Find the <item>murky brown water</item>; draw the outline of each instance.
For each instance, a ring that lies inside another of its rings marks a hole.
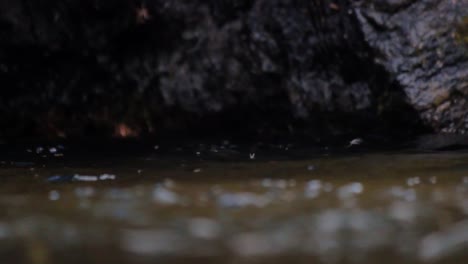
[[[416,263],[468,263],[468,153],[384,153],[335,155],[315,155],[310,158],[290,159],[285,156],[252,157],[252,153],[235,152],[232,159],[225,155],[222,159],[214,159],[202,151],[171,155],[158,155],[157,151],[136,157],[104,157],[83,155],[79,158],[67,159],[60,149],[33,150],[33,154],[47,153],[48,157],[3,161],[0,170],[0,262],[41,264],[68,263],[141,263],[198,261],[202,263]]]

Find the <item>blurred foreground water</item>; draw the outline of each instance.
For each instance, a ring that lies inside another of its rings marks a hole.
[[[468,263],[468,152],[401,153],[365,153],[295,155],[293,146],[282,145],[272,154],[243,150],[227,144],[216,146],[199,145],[195,147],[166,149],[155,145],[151,152],[138,155],[118,155],[82,154],[67,158],[66,146],[36,146],[23,150],[26,154],[2,159],[0,171],[0,263],[52,264],[57,263],[175,263],[179,262],[222,263]]]

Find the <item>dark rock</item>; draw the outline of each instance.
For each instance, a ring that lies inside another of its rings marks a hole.
[[[224,129],[231,133],[243,129],[257,133],[290,133],[301,130],[312,135],[332,136],[340,134],[393,133],[412,133],[421,128],[415,108],[421,117],[436,129],[463,132],[466,121],[466,60],[460,48],[450,37],[452,22],[457,21],[454,9],[448,0],[436,5],[434,1],[381,0],[378,10],[371,3],[340,0],[333,2],[314,0],[199,0],[195,1],[71,0],[12,1],[0,0],[0,82],[3,87],[0,98],[1,135],[12,137],[38,135],[69,137],[92,135],[128,137],[132,136],[159,135],[165,131],[202,132]]]

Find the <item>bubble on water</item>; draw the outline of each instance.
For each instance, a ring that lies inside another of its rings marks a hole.
[[[167,189],[162,186],[157,186],[153,191],[153,200],[159,203],[167,205],[172,205],[176,204],[180,202],[180,198],[179,195],[174,192]]]
[[[417,197],[416,192],[414,189],[410,188],[404,188],[400,186],[394,186],[390,188],[389,193],[391,196],[402,199],[406,201],[415,201]]]
[[[220,225],[215,221],[207,218],[195,218],[190,220],[188,224],[188,228],[191,234],[195,237],[205,239],[214,239],[220,236],[221,229]]]
[[[468,184],[468,177],[463,177],[462,181],[464,185],[465,184]]]
[[[270,198],[264,195],[260,195],[246,192],[240,193],[225,193],[220,195],[217,200],[218,205],[224,207],[245,207],[249,206],[260,207],[264,207],[270,203]]]
[[[136,254],[149,255],[154,255],[175,254],[180,252],[184,246],[184,239],[179,235],[173,231],[167,230],[153,230],[144,229],[140,230],[123,230],[121,238],[121,247],[125,250]]]
[[[54,201],[56,201],[60,199],[60,193],[58,191],[54,190],[53,190],[51,191],[50,191],[48,196],[49,198],[49,200]]]
[[[419,177],[411,177],[407,179],[407,185],[411,187],[417,185],[421,183],[421,181]]]
[[[307,181],[304,192],[305,197],[309,198],[313,198],[318,197],[322,188],[322,182],[319,180],[312,180],[308,182]]]
[[[296,180],[292,179],[291,178],[288,182],[288,186],[291,187],[295,187],[296,185]]]
[[[323,184],[323,188],[322,189],[326,192],[332,192],[334,188],[333,184],[328,182],[327,182]]]
[[[468,219],[463,221],[442,230],[428,235],[422,239],[419,245],[419,249],[418,253],[420,258],[424,261],[437,261],[442,259],[451,255],[455,255],[458,253],[466,253],[466,249],[468,248]]]
[[[272,179],[268,178],[266,178],[261,181],[261,186],[267,188],[271,188],[273,186],[273,182]]]
[[[347,185],[341,186],[337,191],[338,197],[341,199],[347,199],[355,195],[362,193],[362,192],[364,188],[362,184],[358,182],[354,182]]]
[[[238,255],[246,257],[249,256],[262,256],[275,254],[279,253],[278,252],[277,248],[275,248],[270,239],[266,236],[260,233],[255,233],[242,233],[235,236],[229,241],[230,249]]]
[[[287,181],[283,179],[280,179],[274,182],[276,183],[274,184],[276,188],[284,189],[288,186],[288,182]]]
[[[163,184],[164,187],[169,188],[174,188],[175,186],[175,182],[173,180],[169,179],[165,178],[167,179],[164,179]]]
[[[95,189],[93,187],[87,186],[89,187],[79,187],[74,190],[76,196],[80,198],[88,198],[94,195],[95,193]]]

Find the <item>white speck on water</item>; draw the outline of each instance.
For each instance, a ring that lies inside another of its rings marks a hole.
[[[202,169],[200,168],[196,168],[192,171],[195,173],[198,173],[202,171]]]
[[[155,145],[154,148],[154,150],[158,150],[159,149],[159,145]]]
[[[53,147],[52,147],[50,148],[49,149],[49,153],[53,154],[57,153],[57,148]]]
[[[44,150],[44,148],[42,147],[37,147],[36,149],[36,153],[39,154],[41,154]]]
[[[97,176],[85,175],[80,175],[76,174],[73,176],[73,180],[76,181],[81,181],[88,182],[97,181],[98,179],[98,177]]]
[[[308,165],[307,168],[308,171],[314,171],[316,169],[314,165]]]
[[[48,196],[49,198],[49,200],[54,201],[56,201],[60,199],[60,193],[58,191],[54,190],[53,190],[51,191],[50,191]]]
[[[141,168],[140,170],[139,168],[137,171],[138,174],[141,174],[142,172]]]
[[[255,159],[255,153],[249,153],[249,157],[251,160]]]
[[[351,140],[348,145],[347,147],[349,148],[350,147],[359,145],[363,143],[363,139],[361,138],[356,138],[352,140]]]
[[[103,181],[104,180],[114,180],[116,179],[116,175],[112,174],[103,174],[99,176],[99,180]]]

